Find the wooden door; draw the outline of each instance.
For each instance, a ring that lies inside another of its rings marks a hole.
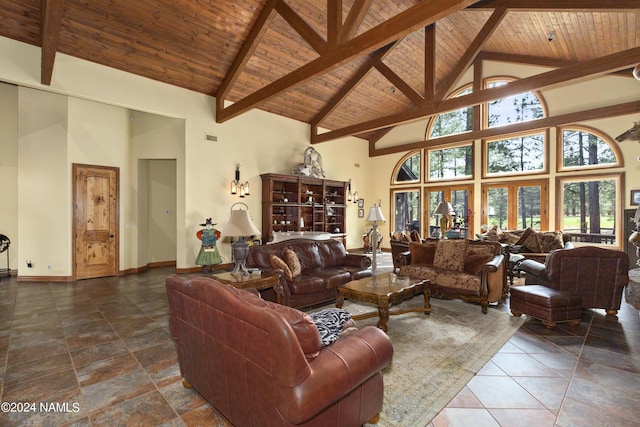
[[[74,188],[74,275],[76,279],[82,279],[117,275],[118,270],[119,253],[118,248],[118,199],[119,169],[107,167],[73,164]]]

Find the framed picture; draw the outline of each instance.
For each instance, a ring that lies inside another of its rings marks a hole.
[[[364,216],[364,209],[359,208],[358,211],[358,218],[363,218]]]
[[[357,202],[358,208],[364,208],[364,199],[358,199]]]
[[[640,205],[640,190],[631,190],[630,197],[631,201],[631,205],[637,206]]]

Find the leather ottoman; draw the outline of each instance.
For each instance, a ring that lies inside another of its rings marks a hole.
[[[544,326],[548,328],[554,328],[558,322],[567,322],[573,326],[579,325],[582,314],[581,300],[580,296],[561,291],[541,285],[529,285],[525,286],[510,287],[510,308],[513,315],[519,317],[523,314],[541,320]]]

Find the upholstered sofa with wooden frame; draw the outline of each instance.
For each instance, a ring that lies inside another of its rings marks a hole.
[[[459,298],[465,301],[479,303],[483,313],[487,313],[489,303],[496,303],[506,298],[506,264],[501,245],[497,242],[478,241],[465,239],[437,239],[429,238],[421,242],[409,242],[409,251],[398,254],[399,274],[416,278],[429,279],[431,283],[430,288],[432,297],[447,299]]]
[[[548,254],[552,251],[558,249],[570,249],[574,247],[571,241],[571,235],[560,231],[537,231],[531,228],[509,231],[500,231],[496,226],[480,237],[486,241],[495,241],[504,244],[508,253],[516,253],[523,256],[524,258],[534,260],[543,263]]]

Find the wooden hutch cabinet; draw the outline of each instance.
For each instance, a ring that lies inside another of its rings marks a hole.
[[[261,174],[262,182],[262,230],[263,244],[273,239],[273,232],[304,231],[327,232],[331,233],[333,238],[340,239],[346,246],[346,215],[348,182],[289,175],[275,174]]]

